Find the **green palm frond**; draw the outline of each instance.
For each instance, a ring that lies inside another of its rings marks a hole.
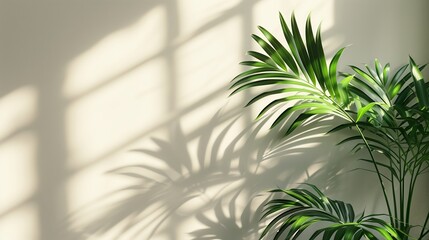
[[[425,84],[422,74],[419,68],[411,57],[410,58],[410,65],[413,78],[415,87],[415,91],[420,108],[428,108],[429,106],[429,100],[428,89]]]
[[[354,97],[354,104],[358,113],[358,121],[365,115],[367,121],[382,125],[388,125],[393,128],[395,124],[395,119],[403,120],[413,115],[410,111],[412,109],[420,109],[425,106],[429,107],[429,98],[427,90],[429,86],[424,81],[420,71],[426,66],[417,66],[410,56],[410,64],[402,66],[391,76],[390,64],[386,64],[384,68],[376,58],[374,64],[374,69],[366,65],[366,71],[356,66],[351,66],[355,74],[350,83],[349,89]],[[359,115],[359,110],[362,113]]]
[[[247,107],[263,100],[271,99],[260,111],[257,118],[264,116],[275,108],[279,111],[271,127],[276,126],[290,120],[285,136],[315,116],[326,115],[336,116],[347,121],[333,127],[329,133],[352,128],[352,135],[339,143],[354,143],[352,151],[367,150],[370,157],[360,160],[372,163],[372,169],[366,169],[377,174],[392,227],[397,229],[401,239],[408,239],[410,228],[410,214],[413,192],[418,176],[429,171],[429,82],[425,82],[421,72],[425,65],[418,66],[410,56],[409,64],[400,67],[395,71],[391,70],[390,64],[382,65],[376,58],[373,67],[366,66],[362,68],[351,66],[355,74],[342,74],[338,78],[337,65],[345,48],[338,50],[329,63],[326,58],[322,43],[320,25],[315,32],[309,16],[306,22],[304,34],[300,33],[295,16],[292,14],[289,25],[280,13],[280,22],[285,40],[285,44],[263,27],[259,27],[262,36],[251,35],[261,48],[262,52],[252,51],[247,52],[254,59],[240,63],[251,68],[233,78],[231,85],[232,95],[250,89],[266,88],[254,96],[246,105]],[[387,239],[398,239],[397,235],[392,234],[390,226],[371,217],[356,219],[343,218],[341,209],[337,212],[334,207],[346,206],[346,215],[349,205],[333,200],[324,201],[325,197],[314,188],[315,194],[310,191],[297,189],[282,191],[295,200],[277,200],[268,204],[266,216],[279,213],[267,228],[263,235],[276,225],[280,225],[276,239],[283,233],[288,231],[286,239],[295,239],[308,227],[317,222],[333,222],[333,226],[318,230],[314,234],[323,236],[323,239],[341,239],[345,236],[349,239],[359,239],[363,237],[370,239],[377,239],[376,234]],[[426,230],[422,231],[420,238],[429,234]],[[380,153],[386,157],[381,157],[375,153]],[[390,194],[386,186],[391,189]]]
[[[231,95],[246,89],[264,86],[272,86],[273,90],[263,92],[251,99],[245,106],[248,106],[268,97],[276,97],[259,112],[258,118],[266,114],[275,106],[288,103],[290,107],[286,108],[277,118],[272,125],[272,128],[282,122],[293,114],[297,113],[298,117],[294,119],[286,134],[291,132],[306,120],[316,115],[329,114],[335,115],[350,121],[350,117],[345,110],[351,99],[346,89],[351,77],[342,80],[343,84],[339,84],[337,78],[337,64],[344,49],[339,49],[329,64],[326,60],[322,44],[320,26],[314,34],[311,22],[308,16],[305,31],[305,43],[298,28],[296,18],[292,14],[290,28],[288,25],[280,13],[280,21],[287,46],[284,45],[266,29],[262,27],[258,27],[265,39],[256,35],[252,35],[253,39],[258,43],[264,52],[260,53],[251,50],[247,53],[256,60],[241,62],[252,68],[240,74],[232,80],[231,89],[233,89]]]
[[[275,231],[274,240],[281,238],[287,240],[292,239],[297,239],[307,229],[311,232],[311,226],[322,223],[326,226],[313,231],[309,239],[312,240],[321,235],[325,239],[333,239],[359,240],[365,237],[367,239],[380,239],[391,240],[400,239],[395,229],[383,220],[379,218],[379,215],[356,216],[354,209],[350,204],[328,198],[314,185],[306,184],[312,189],[296,188],[287,190],[277,189],[270,191],[285,193],[285,198],[273,199],[267,203],[262,218],[266,218],[276,213],[276,217],[272,219],[263,232],[260,239],[263,239],[270,232]]]
[[[354,98],[354,106],[358,114],[359,127],[366,132],[365,138],[371,151],[376,151],[383,154],[388,161],[369,159],[360,159],[366,162],[372,163],[381,170],[377,174],[390,182],[392,190],[399,185],[399,194],[392,193],[393,204],[391,213],[392,224],[406,234],[410,231],[410,211],[415,184],[419,176],[429,168],[429,138],[429,83],[424,81],[421,71],[426,65],[418,66],[410,56],[409,64],[401,67],[390,77],[390,68],[388,63],[384,68],[376,59],[374,70],[366,66],[367,72],[352,65],[355,75],[349,87]],[[362,149],[363,145],[360,136],[346,138],[342,143],[359,140],[353,149],[357,150]],[[333,131],[346,128],[347,124],[343,126],[337,126]],[[405,186],[405,181],[409,183],[408,190]],[[370,125],[361,124],[365,122]]]
[[[425,83],[420,71],[426,66],[417,66],[410,56],[410,64],[400,67],[390,78],[390,65],[386,64],[383,68],[378,60],[375,60],[375,69],[366,66],[367,72],[355,66],[351,66],[356,73],[350,83],[349,88],[354,98],[353,103],[357,113],[356,121],[361,121],[368,122],[378,128],[368,130],[373,133],[383,132],[386,140],[400,144],[404,143],[410,145],[422,141],[422,137],[427,135],[428,131],[427,129],[429,116],[429,95],[428,93],[429,83]],[[400,135],[399,139],[395,139],[390,136]],[[409,67],[410,71],[406,72]]]
[[[394,125],[394,117],[391,113],[390,110],[394,104],[394,100],[397,94],[402,88],[404,84],[410,77],[410,75],[403,77],[403,75],[406,70],[406,66],[401,67],[394,75],[391,79],[390,76],[390,64],[386,64],[384,68],[376,58],[374,65],[376,69],[373,69],[366,65],[366,71],[356,66],[351,66],[355,74],[352,80],[351,80],[349,88],[354,97],[354,103],[357,113],[357,121],[362,120],[370,122],[374,125],[379,126],[386,124]]]

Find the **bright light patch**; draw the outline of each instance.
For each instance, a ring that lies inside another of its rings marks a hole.
[[[106,157],[119,151],[126,151],[128,146],[149,132],[153,131],[162,126],[162,121],[166,116],[165,112],[166,100],[163,89],[164,77],[163,72],[164,62],[160,59],[157,61],[152,61],[132,73],[119,79],[110,85],[72,103],[68,109],[66,117],[66,131],[67,141],[69,145],[69,166],[73,168],[84,165]]]
[[[180,25],[181,35],[187,36],[190,35],[195,34],[195,30],[204,31],[210,29],[210,27],[219,25],[230,17],[235,17],[238,15],[233,12],[239,12],[241,7],[240,0],[206,0],[202,1],[186,0],[180,0],[178,6],[180,13]]]
[[[33,132],[25,132],[16,136],[0,146],[0,187],[2,195],[0,199],[0,214],[9,211],[21,203],[32,197],[36,190],[37,185],[36,170],[36,140]]]
[[[98,89],[104,84],[114,81],[118,78],[131,72],[146,61],[150,60],[157,57],[161,53],[165,37],[165,31],[161,30],[165,28],[165,17],[163,7],[157,7],[150,11],[134,24],[128,27],[112,33],[99,41],[97,44],[79,56],[71,62],[68,69],[63,91],[66,98],[73,98]]]
[[[36,236],[38,236],[37,208],[34,204],[27,204],[0,218],[0,235],[2,239],[19,240],[24,240],[37,239]]]
[[[2,119],[0,126],[0,139],[3,140],[14,135],[18,131],[23,128],[29,126],[34,120],[36,114],[37,102],[37,92],[35,88],[28,86],[23,87],[19,88],[0,98],[0,115]]]

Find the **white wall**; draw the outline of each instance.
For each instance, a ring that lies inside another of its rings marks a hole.
[[[349,64],[369,63],[376,57],[395,66],[407,63],[409,53],[420,63],[429,62],[427,18],[428,1],[372,0],[198,0],[50,1],[0,0],[0,168],[0,239],[20,240],[97,239],[202,239],[211,235],[216,239],[258,239],[258,205],[268,196],[263,192],[276,186],[290,187],[302,182],[311,182],[325,189],[327,194],[352,202],[361,210],[366,205],[367,212],[383,210],[381,197],[373,175],[346,171],[355,167],[355,156],[349,156],[347,149],[334,146],[340,136],[315,136],[305,139],[292,139],[278,146],[274,134],[267,134],[267,123],[253,121],[257,108],[241,109],[250,93],[228,98],[228,85],[231,78],[244,69],[237,64],[247,58],[244,54],[247,50],[257,49],[250,36],[261,25],[279,35],[278,11],[289,17],[293,9],[302,24],[310,11],[315,24],[322,21],[327,54],[342,46],[352,44],[342,58],[342,70]],[[417,196],[416,209],[429,209],[426,192]],[[423,211],[416,210],[414,217],[417,223],[423,216]]]

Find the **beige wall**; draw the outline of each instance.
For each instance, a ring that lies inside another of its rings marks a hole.
[[[266,197],[264,191],[277,186],[285,187],[308,181],[326,189],[327,194],[353,202],[360,210],[366,205],[367,212],[384,210],[374,176],[366,173],[346,172],[356,166],[347,149],[334,146],[339,136],[326,137],[318,135],[300,139],[295,138],[277,146],[272,135],[267,135],[267,123],[253,121],[257,108],[242,110],[249,93],[228,98],[228,85],[231,78],[243,69],[238,65],[247,50],[257,49],[250,37],[260,24],[280,35],[278,11],[288,17],[293,9],[302,24],[309,11],[315,24],[323,20],[323,31],[328,55],[341,46],[352,44],[344,55],[341,65],[369,63],[375,57],[394,66],[407,63],[409,53],[420,63],[429,62],[427,17],[428,1],[370,0],[361,1],[325,0],[142,0],[131,1],[97,0],[50,1],[0,0],[0,162],[0,239],[21,240],[98,239],[202,239],[206,236],[214,236],[218,239],[257,239],[258,221],[257,207]],[[428,208],[427,195],[419,194],[416,209]],[[423,217],[422,211],[415,211],[415,220]]]

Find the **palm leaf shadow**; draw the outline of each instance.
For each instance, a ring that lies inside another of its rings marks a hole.
[[[296,182],[318,158],[300,159],[302,153],[314,150],[302,146],[307,143],[320,145],[324,136],[317,135],[320,127],[309,125],[307,130],[288,140],[273,140],[274,130],[267,134],[264,128],[271,119],[269,115],[237,132],[232,131],[238,127],[241,114],[231,115],[236,118],[225,125],[221,125],[232,117],[218,112],[204,128],[196,134],[197,142],[196,150],[190,147],[190,143],[193,139],[183,132],[180,122],[176,122],[168,140],[152,138],[155,148],[144,148],[132,150],[132,154],[140,154],[146,157],[139,162],[122,166],[112,170],[108,173],[125,177],[128,182],[126,186],[104,196],[86,209],[84,208],[70,219],[81,219],[102,206],[102,214],[75,230],[86,236],[101,235],[116,228],[115,239],[135,239],[143,237],[149,239],[159,234],[169,234],[177,232],[179,225],[171,223],[172,219],[195,219],[203,225],[200,230],[188,231],[196,239],[229,239],[224,237],[232,233],[243,238],[254,238],[261,227],[259,223],[260,211],[253,212],[256,205],[251,201],[263,202],[261,198],[257,199],[258,193],[274,186],[285,185]],[[222,211],[222,206],[229,206],[229,215]],[[207,216],[214,210],[214,219]]]
[[[213,146],[207,143],[213,135],[214,126],[219,125],[222,120],[218,113],[213,118],[199,137],[197,161],[191,155],[187,137],[178,123],[174,129],[168,141],[156,138],[151,138],[157,149],[136,149],[131,152],[144,155],[150,160],[143,160],[137,164],[127,165],[113,169],[109,173],[130,178],[130,184],[97,200],[94,204],[71,216],[71,222],[93,211],[95,205],[104,206],[103,201],[107,199],[120,199],[106,205],[106,210],[101,215],[84,226],[76,229],[84,235],[93,235],[102,234],[121,224],[120,233],[117,238],[121,235],[133,233],[133,237],[137,237],[145,231],[150,231],[149,238],[159,231],[163,223],[182,206],[194,199],[203,197],[209,200],[208,204],[199,207],[193,210],[199,212],[212,208],[215,200],[233,190],[222,191],[227,185],[236,181],[241,176],[237,168],[231,167],[232,158],[238,155],[237,144],[249,130],[248,128],[241,132],[231,141],[226,140],[228,132],[237,120],[237,118],[227,125],[214,140]],[[222,194],[216,193],[212,196],[206,194],[207,189],[220,186]],[[220,154],[222,150],[221,145],[227,142],[224,154]],[[260,122],[256,132],[261,129],[264,122]],[[154,219],[151,221],[144,221],[148,218]]]
[[[198,213],[196,217],[205,227],[191,232],[190,234],[194,240],[217,239],[255,239],[258,237],[258,233],[261,228],[261,224],[259,223],[259,219],[262,212],[262,208],[263,204],[260,204],[256,210],[252,208],[253,199],[248,202],[239,216],[237,216],[237,205],[241,205],[239,199],[240,192],[237,192],[227,204],[220,200],[215,206],[213,211],[214,213],[214,217],[210,218],[207,213]],[[226,210],[222,207],[226,205],[229,207]]]

